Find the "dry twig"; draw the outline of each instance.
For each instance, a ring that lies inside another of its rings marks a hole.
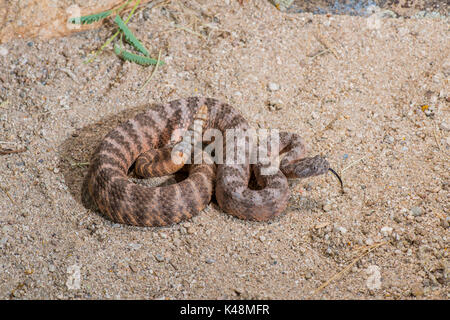
[[[319,287],[312,293],[312,296],[316,294],[322,290],[327,286],[333,281],[340,278],[343,274],[350,270],[360,259],[375,249],[387,243],[388,242],[380,242],[382,243],[378,243],[363,249],[367,250],[361,254],[356,258],[347,266],[341,271],[333,276],[324,283]]]
[[[27,150],[26,148],[18,149],[11,149],[7,148],[7,149],[0,148],[0,155],[14,154],[19,153],[25,152]]]

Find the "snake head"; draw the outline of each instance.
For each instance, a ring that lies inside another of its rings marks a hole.
[[[305,158],[297,163],[294,169],[294,173],[295,177],[299,178],[303,178],[320,175],[326,173],[330,167],[328,161],[323,157],[317,155],[317,156]]]

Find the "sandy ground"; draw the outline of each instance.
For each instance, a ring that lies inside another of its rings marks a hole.
[[[15,40],[0,46],[0,147],[14,149],[27,148],[26,152],[0,156],[0,299],[136,298],[141,299],[262,299],[449,299],[449,175],[450,131],[449,102],[450,49],[448,20],[336,16],[281,13],[266,1],[247,1],[243,8],[234,2],[215,1],[177,2],[138,13],[129,25],[156,57],[160,48],[166,65],[160,68],[144,90],[138,91],[153,69],[122,61],[108,48],[93,64],[82,63],[90,52],[97,49],[113,32],[112,26],[48,41]],[[82,188],[92,150],[112,127],[154,104],[192,95],[212,96],[228,102],[243,113],[252,125],[296,132],[306,138],[311,154],[324,154],[344,179],[346,193],[341,195],[338,183],[332,175],[292,182],[292,193],[287,211],[273,222],[261,223],[241,221],[223,213],[214,203],[192,220],[166,228],[138,228],[114,224],[85,204]],[[173,26],[174,21],[198,33],[192,33]]]

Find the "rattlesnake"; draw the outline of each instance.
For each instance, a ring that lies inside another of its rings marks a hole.
[[[250,164],[248,151],[245,155],[245,162],[240,164],[217,164],[204,163],[188,165],[189,175],[185,180],[172,185],[153,187],[136,184],[128,179],[129,169],[133,167],[139,176],[156,176],[174,172],[181,167],[173,164],[169,156],[175,140],[171,145],[172,134],[176,129],[185,130],[192,129],[194,118],[199,118],[205,128],[215,128],[224,133],[228,129],[250,130],[250,126],[241,114],[229,105],[212,98],[190,97],[159,105],[123,123],[108,133],[93,154],[87,180],[89,193],[101,212],[115,222],[139,226],[163,226],[173,224],[188,219],[202,211],[210,202],[214,189],[217,202],[222,210],[239,218],[249,220],[266,221],[280,214],[286,208],[289,196],[287,178],[302,178],[322,174],[330,170],[328,162],[321,156],[305,158],[306,151],[304,142],[297,134],[281,132],[279,136],[280,146],[279,151],[285,155],[272,175],[261,175],[263,164]],[[248,183],[253,172],[258,184],[258,188],[250,188]],[[200,113],[207,111],[206,117]]]

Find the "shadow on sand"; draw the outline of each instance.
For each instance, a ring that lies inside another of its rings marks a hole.
[[[96,207],[87,191],[87,181],[86,177],[89,170],[89,162],[94,151],[106,134],[121,123],[155,106],[151,104],[147,104],[125,110],[116,114],[106,117],[97,122],[88,125],[73,132],[71,136],[65,140],[59,145],[58,150],[60,160],[58,166],[64,177],[64,179],[69,191],[75,200],[80,203],[86,208],[90,210],[97,211]]]

